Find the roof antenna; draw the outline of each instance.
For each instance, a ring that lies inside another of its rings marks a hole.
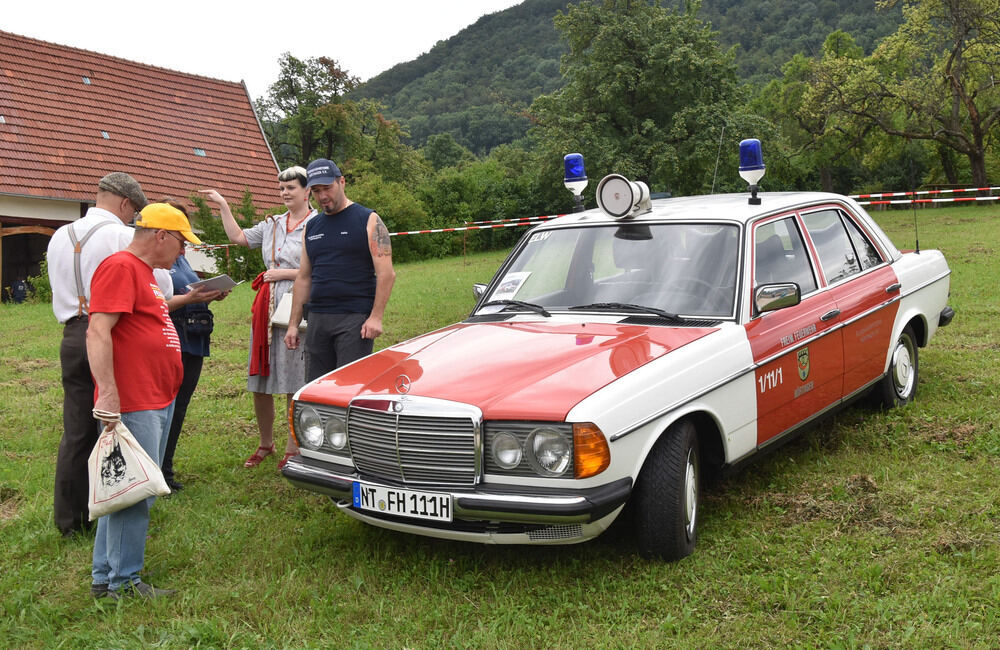
[[[722,147],[725,128],[725,124],[722,125],[722,130],[720,134],[720,140],[717,154],[717,158],[714,172],[713,173],[713,181],[711,190],[710,194],[714,194],[714,189],[716,181],[718,167],[721,154],[721,149]]]
[[[917,213],[916,208],[916,188],[915,173],[912,156],[909,161],[911,182],[910,184],[912,189],[910,193],[911,199],[911,206],[913,211],[913,215],[915,236],[915,253],[919,255],[920,251]]]

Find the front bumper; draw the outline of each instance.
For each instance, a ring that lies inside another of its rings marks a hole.
[[[547,527],[576,525],[581,531],[617,512],[626,503],[632,488],[632,479],[627,477],[598,487],[578,490],[529,488],[517,485],[482,484],[470,489],[389,485],[382,482],[369,480],[347,467],[338,467],[309,457],[295,456],[282,469],[283,476],[296,487],[330,496],[350,515],[376,525],[428,535],[482,541],[476,535],[488,535],[494,542],[497,534],[525,535]],[[406,487],[410,489],[426,489],[451,495],[454,516],[450,523],[408,519],[355,509],[352,504],[352,489],[355,481],[391,487]],[[455,533],[435,535],[434,530]],[[610,519],[598,528],[603,531]]]

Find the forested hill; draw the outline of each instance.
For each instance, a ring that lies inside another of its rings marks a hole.
[[[522,4],[483,17],[451,38],[437,43],[431,50],[412,61],[400,64],[374,77],[354,92],[353,96],[376,98],[386,106],[386,115],[404,123],[414,143],[420,145],[429,135],[448,132],[467,148],[483,154],[497,144],[510,141],[524,134],[528,123],[522,113],[537,95],[552,92],[560,87],[559,60],[566,49],[553,26],[552,18],[568,4],[567,0],[526,0]]]
[[[478,154],[522,136],[530,125],[524,112],[535,97],[560,88],[559,60],[566,49],[551,21],[558,11],[580,0],[526,0],[519,5],[482,18],[414,60],[396,66],[371,79],[352,94],[356,97],[372,97],[385,104],[387,116],[402,122],[417,147],[430,135],[449,132],[457,141]],[[716,30],[723,47],[736,46],[736,62],[746,81],[763,82],[781,75],[781,67],[796,53],[816,55],[830,32],[839,29],[849,33],[868,52],[900,23],[900,9],[876,13],[874,0],[704,0],[699,15]]]
[[[875,0],[704,0],[699,16],[711,25],[724,47],[736,46],[736,62],[744,78],[750,81],[767,81],[781,75],[781,67],[797,53],[813,56],[817,56],[827,36],[836,29],[846,32],[869,54],[881,39],[893,32],[902,21],[900,6],[887,11],[876,11]]]

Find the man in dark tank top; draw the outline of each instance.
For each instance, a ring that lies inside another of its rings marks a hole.
[[[392,264],[389,232],[377,213],[346,198],[345,180],[336,164],[327,159],[316,159],[307,167],[307,183],[322,212],[307,223],[301,262],[293,290],[293,302],[285,343],[292,350],[301,344],[298,326],[308,306],[308,327],[305,334],[306,380],[310,381],[373,352],[374,339],[383,332],[382,318],[396,277]]]

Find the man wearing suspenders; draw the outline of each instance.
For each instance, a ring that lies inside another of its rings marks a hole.
[[[95,390],[87,355],[86,338],[91,279],[96,268],[106,257],[127,247],[133,239],[134,229],[128,226],[138,212],[148,203],[138,182],[125,172],[112,172],[99,180],[95,207],[90,207],[83,218],[59,228],[49,241],[47,260],[55,316],[64,326],[60,355],[64,393],[63,412],[63,433],[59,447],[55,473],[54,518],[57,527],[65,537],[89,529],[87,461],[99,434],[99,425],[92,415]],[[168,298],[173,294],[168,272],[160,271],[156,279]]]

